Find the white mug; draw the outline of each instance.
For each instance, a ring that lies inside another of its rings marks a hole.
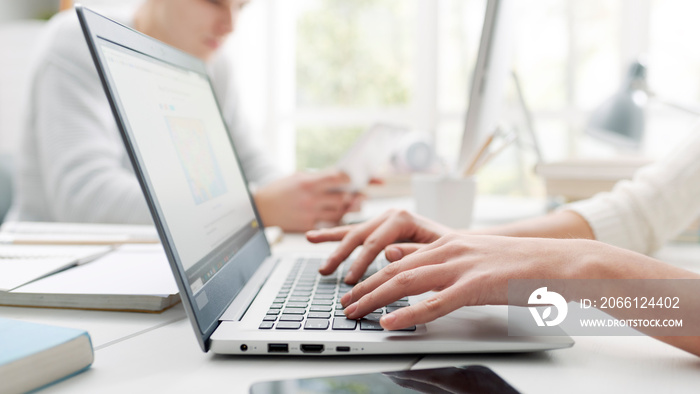
[[[415,174],[412,178],[412,188],[416,206],[416,213],[442,224],[457,229],[467,229],[471,224],[476,188],[476,180],[473,176],[461,178],[443,175]]]

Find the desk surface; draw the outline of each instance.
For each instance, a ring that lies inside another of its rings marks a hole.
[[[63,326],[84,328],[90,332],[95,348],[95,361],[92,368],[81,374],[47,388],[43,392],[53,393],[110,392],[190,392],[221,388],[227,392],[246,393],[252,383],[263,380],[362,373],[414,368],[478,364],[488,366],[517,389],[523,392],[675,392],[696,392],[700,386],[700,359],[648,337],[574,337],[577,343],[573,348],[529,354],[501,355],[403,356],[311,358],[291,357],[282,358],[221,356],[201,352],[182,307],[179,305],[161,314],[153,314],[0,307],[0,316]],[[700,245],[684,246],[671,245],[660,252],[659,258],[696,271]],[[297,235],[286,235],[284,241],[275,250],[280,253],[304,250],[311,248]],[[317,247],[327,251],[331,245]]]

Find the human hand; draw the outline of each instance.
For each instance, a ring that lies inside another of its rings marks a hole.
[[[404,254],[416,249],[416,246],[396,245],[391,245],[397,242],[407,241],[419,243],[429,243],[435,241],[443,235],[449,233],[451,229],[422,217],[402,210],[389,210],[383,214],[365,223],[314,231],[306,233],[308,241],[316,243],[332,241],[341,241],[339,245],[319,271],[322,275],[327,275],[335,271],[338,266],[359,246],[364,246],[347,273],[345,281],[352,284],[362,277],[367,268],[381,251],[386,248],[386,257],[391,261],[400,259]]]
[[[580,272],[585,259],[604,244],[586,240],[564,240],[491,236],[479,236],[451,233],[405,257],[391,264],[359,284],[340,299],[348,319],[356,319],[406,296],[423,294],[429,291],[437,292],[420,303],[400,309],[381,318],[380,323],[386,330],[394,330],[429,322],[467,305],[507,305],[507,291],[508,279],[549,279],[570,277]]]
[[[255,193],[254,198],[263,222],[267,226],[280,226],[284,231],[296,232],[307,231],[314,228],[320,222],[337,224],[350,207],[356,204],[354,195],[344,190],[350,181],[349,177],[344,173],[337,170],[328,170],[316,173],[297,173],[271,183],[261,188]]]

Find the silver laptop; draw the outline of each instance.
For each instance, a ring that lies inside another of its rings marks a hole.
[[[418,297],[409,297],[380,309],[360,321],[345,319],[337,300],[350,288],[342,283],[342,268],[334,276],[320,277],[316,271],[325,256],[273,256],[265,237],[259,215],[250,194],[233,145],[222,117],[204,65],[197,59],[84,8],[77,7],[79,19],[137,176],[143,190],[179,288],[182,300],[201,348],[217,353],[247,355],[346,355],[408,353],[523,352],[570,347],[574,342],[567,336],[508,336],[506,307],[483,307],[463,308],[434,322],[400,331],[384,331],[377,322],[382,314],[418,301]]]

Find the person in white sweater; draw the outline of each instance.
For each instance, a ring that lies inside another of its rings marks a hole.
[[[666,158],[639,170],[632,181],[622,181],[610,192],[599,194],[590,199],[568,205],[549,215],[490,229],[457,231],[405,211],[390,211],[366,223],[308,232],[306,237],[313,242],[341,241],[320,271],[329,275],[359,246],[363,246],[345,277],[346,282],[355,284],[381,250],[392,264],[357,285],[341,298],[347,318],[356,319],[406,296],[436,291],[424,301],[383,316],[379,323],[389,331],[431,321],[466,305],[508,304],[508,279],[700,279],[700,275],[662,262],[648,256],[690,224],[700,213],[700,127],[696,127],[689,140]],[[700,356],[700,336],[669,336],[658,339]],[[692,294],[682,300],[689,311],[700,311],[700,298]],[[700,327],[699,313],[695,312],[695,320],[686,322],[692,327]],[[578,300],[582,295],[573,290],[566,301]],[[600,292],[612,292],[615,288],[601,288]]]
[[[14,203],[7,220],[118,223],[152,223],[147,205],[130,163],[75,13],[71,10],[58,15],[50,21],[38,49],[31,80],[30,96],[18,165]],[[313,228],[319,223],[338,223],[346,211],[355,203],[354,196],[338,191],[349,182],[348,176],[334,169],[317,173],[300,173],[284,177],[262,148],[242,119],[239,109],[231,59],[219,49],[234,28],[239,11],[247,1],[241,0],[204,1],[200,0],[145,0],[138,8],[109,14],[113,19],[200,58],[207,63],[215,92],[238,152],[245,175],[254,186],[253,196],[265,225],[279,226],[288,231],[305,231]]]

